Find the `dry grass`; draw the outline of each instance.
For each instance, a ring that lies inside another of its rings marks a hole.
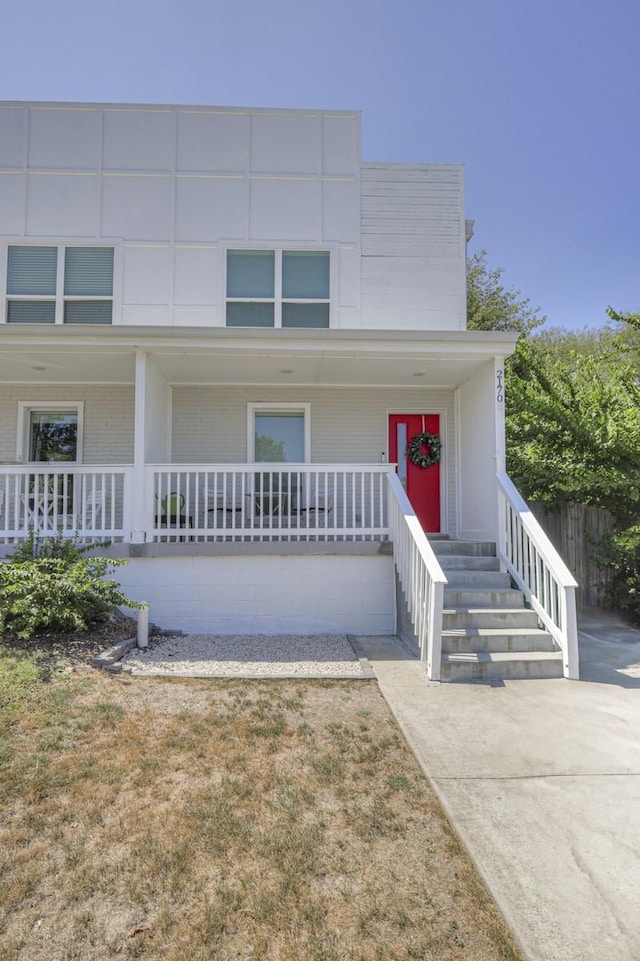
[[[373,682],[215,682],[140,679],[81,671],[44,681],[31,656],[0,657],[0,702],[3,730],[0,764],[0,960],[5,961],[105,961],[120,957],[168,961],[368,961],[394,959],[512,959],[520,957],[498,913],[452,831]]]

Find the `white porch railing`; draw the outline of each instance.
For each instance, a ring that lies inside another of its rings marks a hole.
[[[379,540],[388,537],[387,504],[385,476],[392,468],[388,465],[329,465],[262,463],[249,465],[245,464],[216,465],[155,465],[146,468],[145,499],[147,514],[144,525],[155,541],[172,541],[180,539],[225,540]]]
[[[444,588],[447,579],[412,507],[397,475],[393,472],[388,474],[389,536],[393,544],[394,560],[401,586],[404,592],[411,622],[418,640],[421,659],[426,662],[427,673],[430,680],[441,680],[442,617]]]
[[[500,559],[562,651],[564,676],[576,680],[579,676],[579,660],[575,592],[577,583],[544,532],[510,478],[505,474],[498,474],[499,532],[498,554]]]
[[[48,463],[18,466],[0,466],[0,543],[9,544],[25,538],[32,529],[50,535],[59,532],[85,540],[124,540],[132,527],[126,509],[130,503],[130,486],[133,468],[128,466],[81,465],[66,463]]]

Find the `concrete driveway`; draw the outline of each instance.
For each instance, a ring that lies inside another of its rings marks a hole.
[[[599,611],[580,618],[581,681],[537,680],[463,684],[440,684],[427,681],[422,666],[399,648],[391,638],[358,638],[359,645],[371,662],[384,695],[516,937],[530,961],[638,961],[640,957],[640,633]]]

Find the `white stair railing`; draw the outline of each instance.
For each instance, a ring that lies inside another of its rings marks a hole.
[[[498,487],[499,529],[498,555],[500,559],[562,652],[564,677],[579,679],[579,660],[575,593],[577,583],[508,475],[501,473],[497,475]]]
[[[405,596],[410,620],[418,641],[421,659],[425,662],[428,676],[431,680],[441,680],[442,622],[443,596],[447,579],[427,538],[396,473],[390,471],[387,475],[389,496],[389,506],[388,510],[390,535],[393,545],[395,567]]]

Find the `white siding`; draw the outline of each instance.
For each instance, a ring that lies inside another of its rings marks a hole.
[[[434,329],[464,329],[466,325],[465,263],[465,229],[463,195],[463,168],[455,165],[420,165],[364,164],[362,170],[362,293],[360,325],[365,328]]]
[[[360,119],[358,113],[319,111],[63,104],[0,105],[0,206],[2,210],[2,234],[6,240],[114,242],[125,281],[115,292],[114,323],[224,326],[224,250],[226,246],[319,246],[334,249],[334,322],[345,327],[360,304]]]
[[[16,454],[18,402],[31,402],[54,403],[58,401],[84,401],[84,429],[83,462],[89,464],[133,464],[134,400],[133,387],[76,385],[70,386],[0,385],[0,462],[15,462]]]
[[[378,463],[387,451],[388,414],[409,412],[440,413],[446,423],[442,465],[444,484],[443,494],[447,510],[445,521],[449,533],[454,534],[457,528],[456,517],[457,483],[454,391],[386,389],[245,388],[174,387],[173,391],[172,460],[178,463],[244,463],[247,456],[247,405],[251,402],[311,404],[311,462],[316,463]]]

